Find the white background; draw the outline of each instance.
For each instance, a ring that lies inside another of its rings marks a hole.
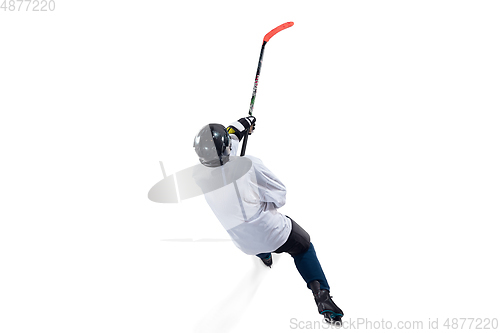
[[[262,38],[271,29],[290,20],[296,25],[276,35],[267,46],[254,111],[258,126],[248,143],[247,154],[257,156],[288,186],[287,204],[280,211],[292,217],[309,232],[331,286],[333,298],[351,320],[422,320],[466,317],[489,318],[499,316],[498,225],[500,221],[499,91],[500,85],[500,4],[496,1],[226,1],[57,1],[55,12],[0,12],[0,201],[0,332],[193,332],[256,332],[291,332],[290,320],[319,321],[313,298],[288,255],[277,256],[271,271],[240,251],[230,242],[167,242],[173,238],[229,238],[201,197],[177,205],[155,204],[147,199],[148,190],[163,177],[159,160],[168,175],[198,163],[191,143],[197,131],[208,122],[227,124],[247,114]]]

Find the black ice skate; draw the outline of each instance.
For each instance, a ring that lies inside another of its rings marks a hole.
[[[270,268],[271,268],[273,262],[272,261],[272,256],[273,255],[269,254],[269,257],[265,258],[266,259],[261,258],[262,262],[267,266]]]
[[[310,288],[311,287],[316,303],[318,307],[318,313],[323,314],[326,321],[331,324],[338,325],[342,325],[342,320],[343,312],[333,301],[330,295],[328,290],[320,289],[320,282],[316,280],[309,283]]]

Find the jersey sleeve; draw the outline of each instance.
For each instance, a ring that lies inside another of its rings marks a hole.
[[[238,153],[239,143],[238,137],[234,134],[230,134],[231,142],[232,148],[231,146],[231,151],[230,156],[237,156]]]
[[[261,160],[254,157],[251,157],[252,162],[255,169],[256,178],[260,189],[261,202],[267,202],[274,203],[277,209],[284,206],[286,202],[286,188],[284,184],[263,164]]]

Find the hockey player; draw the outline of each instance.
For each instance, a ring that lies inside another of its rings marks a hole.
[[[252,156],[244,156],[252,161],[252,166],[248,172],[231,185],[223,187],[205,194],[206,200],[214,213],[229,234],[234,244],[246,254],[258,256],[266,266],[271,267],[272,263],[272,253],[289,253],[293,258],[297,269],[313,294],[319,313],[324,315],[327,322],[341,325],[343,312],[332,300],[329,293],[330,288],[307,232],[291,218],[278,212],[278,208],[282,207],[286,201],[286,189],[282,182],[263,164],[261,160]],[[251,135],[255,126],[255,116],[240,119],[226,128],[219,124],[210,124],[203,127],[196,136],[194,142],[194,148],[202,164],[208,167],[215,168],[229,168],[232,156],[236,156],[239,142],[247,131]]]

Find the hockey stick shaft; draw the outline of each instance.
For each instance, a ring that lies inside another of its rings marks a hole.
[[[253,110],[257,89],[262,63],[264,52],[265,47],[268,41],[277,33],[294,25],[294,22],[287,22],[275,28],[269,32],[264,36],[263,43],[261,49],[256,75],[255,77],[253,91],[249,111],[249,115],[252,116],[253,114]],[[244,156],[246,149],[247,142],[248,138],[248,131],[246,131],[245,134],[240,156]]]

